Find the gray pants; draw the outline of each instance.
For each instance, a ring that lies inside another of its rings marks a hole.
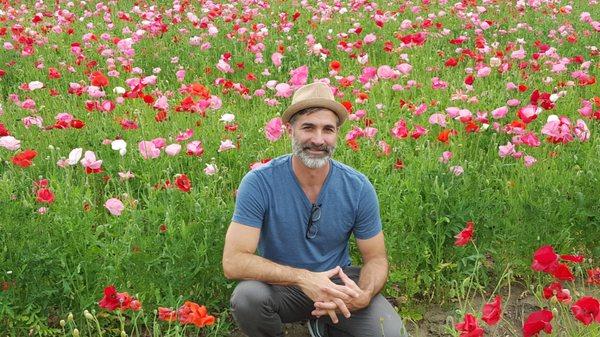
[[[247,335],[251,337],[275,337],[284,336],[282,323],[305,321],[310,318],[315,318],[310,314],[314,307],[314,302],[297,287],[272,285],[257,281],[242,281],[236,287],[231,298],[232,313],[240,329]],[[350,318],[346,319],[343,315],[338,314],[339,322],[334,325],[327,315],[320,318],[326,321],[328,336],[335,337],[408,337],[400,317],[395,310],[385,298],[379,294],[373,298],[369,307],[353,312]],[[358,283],[360,268],[354,267],[348,267],[343,270],[348,276]],[[333,283],[342,284],[340,278],[332,278]]]

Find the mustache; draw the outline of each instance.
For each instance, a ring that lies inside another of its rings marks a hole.
[[[329,154],[330,152],[331,154],[331,147],[326,145],[320,146],[314,146],[309,145],[301,147],[304,150],[323,151]]]

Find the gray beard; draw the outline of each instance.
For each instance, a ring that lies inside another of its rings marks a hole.
[[[323,157],[313,157],[308,151],[311,147],[308,145],[304,145],[300,143],[294,138],[292,136],[292,149],[293,155],[297,156],[302,162],[306,167],[313,169],[322,168],[328,163],[332,156],[335,150],[335,146],[325,146],[319,149],[326,151]]]

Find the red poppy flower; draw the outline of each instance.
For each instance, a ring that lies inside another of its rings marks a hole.
[[[194,302],[186,301],[183,306],[179,308],[177,312],[178,316],[178,319],[181,324],[194,324],[195,326],[200,328],[205,326],[214,324],[215,318],[207,313],[207,310],[205,306],[201,306]]]
[[[469,75],[465,78],[464,83],[467,85],[471,85],[473,84],[475,79],[473,75]]]
[[[4,124],[0,123],[0,137],[9,136],[10,134],[10,133],[7,128],[6,128]]]
[[[540,247],[534,254],[533,260],[531,268],[536,271],[542,271],[547,273],[551,273],[558,268],[558,255],[550,245],[545,245],[547,246]]]
[[[100,307],[111,311],[116,309],[125,310],[132,309],[130,310],[136,311],[140,310],[142,306],[140,301],[136,299],[131,296],[126,292],[118,293],[114,285],[110,285],[104,289],[104,296],[98,303]]]
[[[80,129],[84,127],[85,125],[86,124],[82,121],[77,119],[73,119],[70,123],[70,126],[76,129]]]
[[[112,284],[104,289],[104,296],[98,303],[101,308],[104,308],[112,311],[116,309],[120,306],[120,302],[117,298],[117,293],[116,289]]]
[[[445,129],[439,133],[437,138],[439,141],[447,144],[449,141],[450,134],[451,135],[455,135],[457,134],[456,130],[450,129]]]
[[[544,309],[532,313],[527,317],[526,321],[523,326],[523,337],[531,337],[536,335],[542,331],[548,333],[552,333],[552,326],[550,322],[553,318],[552,312]]]
[[[558,266],[552,273],[553,276],[559,280],[566,281],[573,281],[576,279],[567,265],[562,263],[558,265]]]
[[[455,324],[455,327],[458,332],[460,332],[460,337],[480,337],[484,336],[484,330],[477,325],[476,318],[471,314],[466,314],[464,317],[464,322],[459,323]]]
[[[483,310],[482,320],[486,322],[490,326],[497,324],[501,317],[502,312],[501,307],[502,300],[500,296],[496,296],[493,301],[484,305]]]
[[[348,112],[348,113],[352,113],[353,111],[353,107],[351,102],[349,101],[344,101],[340,103],[345,107]]]
[[[543,297],[546,299],[550,299],[555,297],[559,302],[564,303],[569,303],[571,300],[571,298],[569,290],[563,288],[560,282],[554,282],[549,285],[543,289]]]
[[[600,323],[600,302],[596,299],[592,297],[583,297],[572,305],[571,310],[576,319],[583,323],[584,325],[588,325],[593,322]]]
[[[329,65],[330,69],[331,69],[337,72],[341,69],[341,63],[338,61],[336,60],[332,60]]]
[[[191,182],[189,178],[185,174],[181,174],[176,177],[175,182],[177,188],[184,192],[189,192],[191,189]]]
[[[34,150],[29,150],[29,149],[19,153],[11,158],[12,163],[23,168],[27,168],[28,167],[32,164],[32,160],[37,156],[37,152]]]
[[[36,201],[39,202],[44,203],[48,203],[48,204],[53,202],[55,198],[53,193],[50,189],[46,188],[41,188],[37,191],[36,196]]]
[[[448,58],[450,59],[446,60],[445,65],[447,67],[453,67],[457,66],[458,62],[457,59],[453,58]]]
[[[455,236],[456,240],[455,242],[455,246],[465,246],[472,238],[474,230],[474,223],[471,221],[467,221],[467,227],[460,232],[460,233]]]
[[[397,159],[394,165],[394,169],[400,170],[404,168],[405,166],[404,162],[400,159]]]
[[[94,71],[91,75],[91,83],[93,86],[102,87],[108,86],[108,79],[102,72],[98,71]]]
[[[589,284],[600,285],[600,268],[594,268],[596,269],[591,269],[587,270],[588,277],[587,282]]]
[[[584,258],[584,256],[578,255],[560,255],[560,258],[563,260],[569,261],[570,262],[579,263],[583,262]]]

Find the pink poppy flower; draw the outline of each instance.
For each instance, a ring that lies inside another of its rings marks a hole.
[[[275,67],[279,68],[282,64],[282,60],[283,56],[281,53],[277,52],[271,55],[271,60],[275,66]]]
[[[194,133],[192,129],[189,129],[185,131],[180,133],[176,138],[176,141],[179,142],[186,140],[192,137]]]
[[[102,162],[104,161],[101,160],[97,160],[96,157],[95,153],[92,151],[86,151],[83,158],[80,162],[86,169],[87,170],[96,171],[100,170]]]
[[[496,119],[500,119],[505,117],[508,111],[508,107],[504,106],[498,108],[493,110],[491,113],[493,118]]]
[[[366,138],[373,139],[378,132],[378,129],[373,127],[366,127],[364,130],[364,135]]]
[[[24,109],[33,110],[36,108],[36,104],[34,100],[29,98],[22,102],[21,107]]]
[[[452,166],[449,168],[450,172],[456,176],[459,176],[464,173],[464,170],[462,166],[458,166]]]
[[[278,83],[275,87],[276,92],[275,96],[278,97],[282,97],[286,98],[291,97],[294,91],[292,87],[289,84],[285,83]]]
[[[477,77],[487,77],[491,72],[491,68],[489,67],[483,67],[477,71]]]
[[[379,142],[378,140],[378,145],[382,153],[383,154],[387,156],[391,153],[391,146],[386,142],[382,140],[380,140]]]
[[[441,162],[445,164],[447,164],[452,157],[453,157],[453,153],[450,151],[444,151],[440,157],[437,159]]]
[[[186,71],[183,69],[179,69],[176,73],[176,77],[178,82],[183,82],[186,74]]]
[[[365,44],[369,44],[374,43],[377,39],[376,35],[371,33],[369,34],[368,34],[364,37],[363,41]]]
[[[174,156],[178,154],[181,150],[182,146],[179,144],[174,143],[167,146],[166,145],[165,152],[168,156]]]
[[[530,167],[534,165],[537,161],[534,157],[527,155],[525,156],[524,157],[524,164],[526,167]]]
[[[413,67],[410,64],[406,63],[401,63],[396,66],[396,69],[403,75],[407,75],[411,72]]]
[[[588,141],[590,137],[590,132],[586,124],[583,120],[579,119],[578,119],[576,123],[576,125],[573,131],[578,139],[582,142]]]
[[[212,164],[206,164],[206,168],[205,166],[204,171],[205,174],[211,176],[209,175],[213,175],[217,172],[217,168],[216,165]]]
[[[12,136],[2,136],[4,137],[0,137],[0,147],[2,147],[10,151],[15,151],[19,149],[20,147],[20,140],[17,139]]]
[[[120,216],[125,207],[124,206],[124,205],[119,199],[115,198],[111,198],[106,201],[104,205],[107,210],[113,215],[116,216]]]
[[[529,132],[525,134],[520,136],[520,141],[525,144],[531,147],[538,147],[542,144],[533,132]]]
[[[149,141],[140,141],[138,147],[140,153],[144,159],[153,159],[159,157],[160,153],[160,149],[157,148],[153,142]]]
[[[440,125],[440,126],[445,128],[446,126],[446,117],[444,114],[436,113],[434,114],[433,114],[429,117],[428,122],[433,125],[434,124]]]
[[[396,138],[400,139],[408,137],[408,130],[406,122],[403,120],[399,120],[398,123],[397,121],[391,131],[392,135]]]
[[[290,71],[291,78],[289,82],[292,85],[297,86],[301,86],[307,83],[308,75],[308,70],[309,72],[308,66],[304,65],[300,67]]]
[[[235,149],[236,147],[230,139],[225,139],[227,140],[222,141],[218,150],[218,152],[223,152],[228,150]]]
[[[388,65],[381,65],[377,70],[377,75],[379,78],[386,79],[394,79],[398,76],[394,70]]]
[[[27,116],[22,119],[22,122],[25,128],[27,129],[32,126],[34,125],[38,127],[38,128],[42,128],[43,126],[43,121],[42,117],[36,116]]]
[[[164,147],[165,147],[166,143],[166,139],[162,138],[158,137],[160,138],[156,138],[151,141],[156,147],[156,148],[160,149]]]
[[[187,152],[185,152],[189,155],[196,156],[202,156],[204,152],[204,149],[202,145],[201,141],[192,141],[186,145]]]
[[[284,128],[282,122],[281,118],[277,117],[272,119],[265,125],[264,132],[267,139],[272,142],[277,140],[282,136]]]
[[[508,156],[512,156],[515,152],[515,145],[510,142],[509,142],[505,145],[500,145],[499,148],[499,156],[502,158],[504,158]]]
[[[154,108],[161,110],[168,110],[169,106],[167,101],[167,97],[163,95],[157,99],[153,105]]]

